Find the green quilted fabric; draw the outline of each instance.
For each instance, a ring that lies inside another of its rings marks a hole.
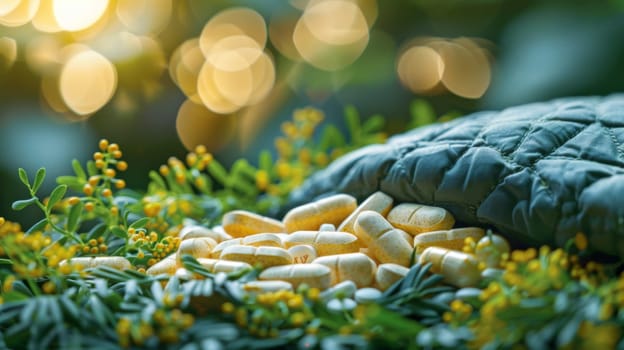
[[[341,157],[324,170],[314,175],[291,195],[291,206],[339,192],[349,193],[361,199],[379,189],[392,196],[399,202],[413,202],[444,207],[454,214],[461,224],[491,227],[516,243],[531,245],[549,244],[560,246],[580,231],[588,236],[591,248],[603,254],[624,257],[624,94],[606,97],[569,98],[520,106],[498,111],[479,112],[447,123],[427,126],[390,138],[385,144],[368,146]]]

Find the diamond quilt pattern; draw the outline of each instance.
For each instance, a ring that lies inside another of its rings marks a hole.
[[[453,213],[461,224],[491,227],[516,243],[530,245],[548,244],[561,246],[578,232],[587,234],[591,247],[599,252],[624,258],[624,94],[605,97],[567,98],[509,108],[499,112],[489,111],[475,113],[447,123],[427,126],[392,137],[385,144],[368,146],[341,157],[324,170],[315,174],[290,196],[290,207],[320,197],[340,192],[349,193],[361,199],[379,189],[392,196],[399,202],[413,202],[444,207]]]

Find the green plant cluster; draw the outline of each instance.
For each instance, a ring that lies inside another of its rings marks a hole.
[[[240,159],[228,170],[200,146],[183,161],[173,158],[149,175],[152,181],[145,193],[125,188],[125,182],[117,175],[128,168],[119,145],[103,140],[85,168],[76,161],[72,163],[75,175],[58,177],[58,185],[47,198],[38,193],[46,175],[42,168],[32,178],[20,168],[18,176],[27,189],[29,197],[12,204],[17,211],[32,205],[41,209],[43,218],[27,230],[0,217],[0,349],[92,348],[103,349],[202,349],[319,348],[326,349],[377,348],[391,349],[448,348],[624,348],[624,275],[618,273],[622,266],[607,266],[591,261],[585,236],[579,233],[565,249],[535,248],[502,254],[502,268],[494,271],[476,288],[459,289],[443,284],[443,276],[430,273],[430,266],[417,264],[374,303],[338,310],[329,307],[319,290],[302,285],[297,290],[259,293],[245,292],[240,285],[257,277],[259,270],[253,269],[227,274],[213,274],[190,256],[181,257],[187,273],[173,276],[145,274],[146,269],[178,250],[180,229],[187,224],[217,225],[223,213],[234,208],[266,213],[283,204],[289,192],[340,154],[384,139],[382,117],[374,117],[362,122],[354,109],[346,109],[347,138],[333,125],[319,130],[322,113],[312,109],[296,110],[293,120],[283,124],[284,135],[276,140],[276,153],[260,152],[257,166]],[[129,261],[131,268],[123,271],[104,266],[88,268],[66,262],[73,257],[111,256]],[[436,121],[430,108],[418,101],[412,108],[414,125]],[[474,241],[466,241],[465,252],[474,250]]]

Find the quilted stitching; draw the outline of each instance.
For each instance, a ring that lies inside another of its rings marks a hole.
[[[562,245],[577,232],[585,232],[590,238],[590,246],[603,253],[624,257],[624,199],[624,94],[604,97],[569,98],[515,107],[498,112],[480,112],[443,124],[427,126],[390,138],[386,144],[366,147],[344,156],[313,176],[291,195],[291,206],[322,196],[340,192],[351,193],[361,199],[377,190],[382,190],[402,202],[407,201],[446,207],[462,224],[491,226],[517,243]]]

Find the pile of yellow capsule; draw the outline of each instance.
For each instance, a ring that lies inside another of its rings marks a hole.
[[[509,245],[501,236],[485,234],[484,230],[475,227],[453,228],[456,220],[448,211],[442,208],[410,203],[404,203],[394,206],[392,197],[377,191],[358,205],[355,198],[346,194],[338,194],[291,209],[281,221],[242,210],[234,210],[224,214],[221,225],[211,228],[194,225],[183,227],[179,233],[180,243],[176,251],[147,269],[146,273],[151,275],[168,274],[192,279],[193,275],[182,266],[181,257],[186,254],[192,255],[203,267],[215,273],[223,272],[228,273],[257,266],[262,267],[258,280],[242,286],[243,290],[263,291],[294,290],[303,284],[324,291],[348,281],[348,288],[366,289],[362,296],[378,295],[407,274],[410,266],[417,262],[433,264],[430,271],[444,275],[446,283],[459,287],[477,286],[485,269],[499,267],[501,257],[509,253]],[[71,264],[79,264],[86,268],[105,265],[121,269],[131,268],[130,263],[123,257],[72,258]],[[466,242],[475,242],[473,250],[465,250]]]

